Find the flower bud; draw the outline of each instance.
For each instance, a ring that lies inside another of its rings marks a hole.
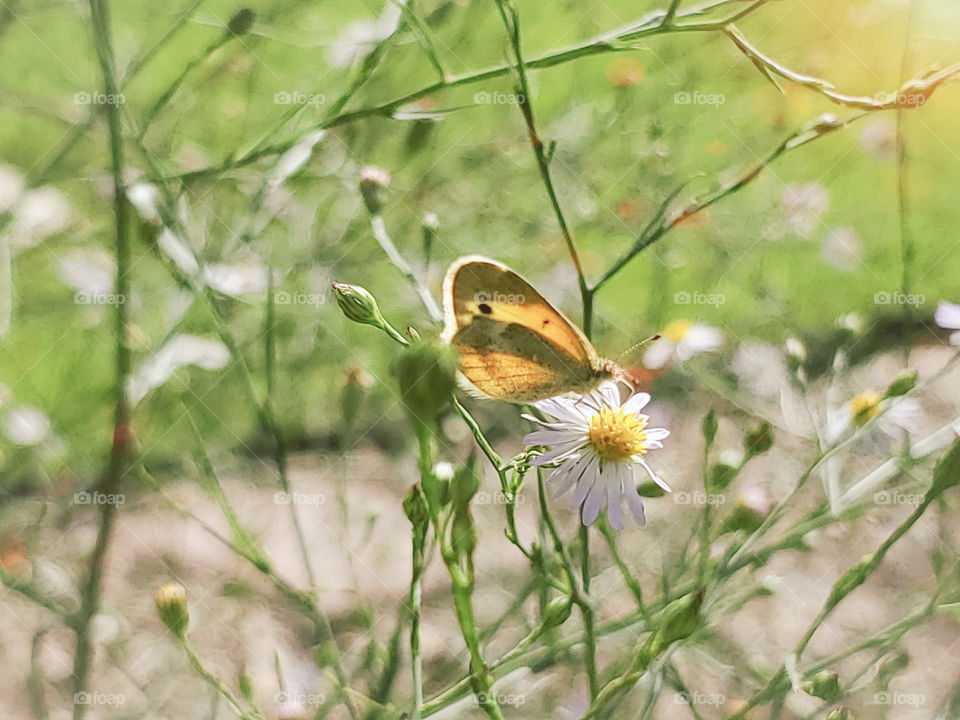
[[[839,698],[841,694],[838,674],[833,671],[824,670],[818,673],[811,679],[803,683],[803,688],[805,692],[813,696],[826,701],[831,702]]]
[[[367,208],[371,214],[379,214],[382,204],[380,197],[380,190],[388,187],[391,181],[390,173],[382,168],[375,166],[364,166],[360,171],[360,180],[359,184],[362,197]]]
[[[360,286],[344,283],[334,282],[332,286],[337,303],[343,313],[348,319],[361,324],[367,324],[381,329],[385,329],[385,321],[374,298],[367,290]]]
[[[844,707],[841,707],[834,710],[827,716],[826,720],[853,720],[853,715],[850,710]]]
[[[745,449],[749,457],[753,457],[764,453],[772,446],[774,438],[772,426],[767,422],[761,422],[748,430],[744,438],[745,444]]]
[[[898,376],[888,387],[883,397],[888,398],[898,397],[906,394],[912,390],[916,385],[918,377],[917,371],[906,371]]]
[[[571,613],[572,603],[569,597],[564,596],[555,598],[549,602],[544,610],[543,617],[543,623],[544,629],[551,629],[562,625],[569,617]]]
[[[184,639],[189,622],[189,615],[187,606],[186,589],[180,582],[172,581],[159,586],[155,594],[155,604],[160,618],[176,637]]]

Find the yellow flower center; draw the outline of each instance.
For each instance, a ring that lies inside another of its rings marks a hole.
[[[601,461],[620,461],[637,454],[647,454],[647,438],[645,430],[649,419],[644,415],[638,416],[632,413],[625,413],[622,409],[605,407],[590,419],[588,439]]]
[[[879,414],[881,397],[878,393],[870,392],[857,394],[850,402],[850,406],[853,417],[855,423],[862,426]]]
[[[662,335],[675,342],[682,340],[687,335],[693,324],[688,320],[676,320],[671,323],[663,330]]]

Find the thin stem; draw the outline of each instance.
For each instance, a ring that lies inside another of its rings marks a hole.
[[[587,603],[578,603],[583,620],[585,647],[585,661],[590,701],[595,702],[600,691],[596,659],[596,642],[593,611],[592,606]],[[589,598],[591,577],[590,566],[589,533],[589,527],[581,523],[579,530],[579,536],[581,559],[581,580],[583,593]]]

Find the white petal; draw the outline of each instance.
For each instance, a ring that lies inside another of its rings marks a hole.
[[[187,275],[192,276],[198,273],[200,269],[194,253],[187,243],[168,228],[164,228],[157,241],[158,247],[171,259],[178,269]]]
[[[671,492],[670,488],[651,468],[641,456],[637,461],[644,469],[652,480],[666,492]]]
[[[204,280],[207,285],[221,293],[233,297],[249,294],[266,292],[269,285],[268,271],[264,264],[258,259],[250,259],[235,263],[216,263],[205,266],[203,272]]]
[[[612,481],[608,481],[606,489],[607,495],[607,518],[613,528],[619,531],[623,529],[623,522],[621,506],[622,495],[625,484],[629,484],[632,474],[624,465],[619,464],[614,468],[615,476]]]
[[[168,342],[156,353],[148,359],[134,375],[129,378],[127,390],[131,403],[135,404],[145,396],[150,390],[164,384],[181,366],[192,365],[207,370],[217,370],[225,367],[230,357],[229,349],[219,341],[186,334],[176,336]]]
[[[556,444],[568,442],[574,439],[583,439],[583,433],[571,430],[558,430],[548,429],[530,432],[523,437],[523,441],[524,445],[543,445],[552,446]]]
[[[628,504],[636,522],[640,525],[644,525],[646,521],[642,499],[634,486],[632,476],[626,483],[624,491]]]
[[[643,365],[649,369],[659,369],[665,366],[673,353],[675,345],[673,341],[665,337],[661,337],[659,340],[655,341],[645,353],[643,357]]]
[[[664,428],[651,428],[645,431],[648,441],[659,441],[669,436],[670,435],[670,431]]]
[[[960,305],[946,301],[940,301],[937,306],[934,317],[936,324],[942,328],[951,329],[960,329]]]
[[[6,417],[3,430],[5,436],[12,443],[22,446],[34,446],[40,444],[48,436],[50,429],[50,421],[44,412],[36,407],[23,405],[15,408]]]
[[[596,389],[597,394],[601,397],[606,405],[613,408],[619,407],[621,403],[620,385],[616,382],[605,382]]]
[[[601,473],[597,480],[593,485],[583,504],[581,518],[584,525],[592,525],[597,518],[606,496],[606,486],[609,479],[603,476],[611,471],[608,468],[605,473]]]
[[[546,480],[547,484],[553,486],[551,496],[556,499],[566,493],[574,484],[579,476],[576,470],[580,459],[571,459],[553,470]]]
[[[531,464],[535,468],[555,461],[569,455],[576,453],[580,448],[580,442],[577,441],[556,447],[534,459]]]
[[[569,423],[582,423],[582,414],[573,409],[573,402],[568,398],[562,396],[538,401],[533,405],[539,410],[549,416],[558,420]]]
[[[637,414],[649,403],[651,397],[648,393],[642,392],[638,392],[627,399],[622,408],[626,413]]]
[[[590,490],[596,482],[597,477],[599,470],[599,462],[596,457],[590,456],[584,456],[585,463],[577,479],[577,485],[571,497],[570,504],[570,508],[576,508],[582,505],[586,498]]]
[[[696,354],[716,350],[721,346],[723,339],[722,334],[718,329],[711,326],[698,324],[691,327],[677,346],[677,356],[680,361],[684,361]]]

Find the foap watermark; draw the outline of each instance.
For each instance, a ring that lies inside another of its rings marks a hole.
[[[910,293],[905,293],[898,291],[889,292],[887,291],[880,291],[874,294],[874,303],[877,305],[904,305],[918,307],[926,303],[924,294]]]
[[[899,492],[883,491],[879,491],[873,495],[875,504],[880,505],[909,505],[915,507],[921,505],[925,500],[925,495],[921,493],[919,494],[911,494]]]
[[[717,308],[726,302],[724,295],[720,293],[705,293],[697,291],[691,292],[681,291],[674,294],[674,303],[678,305],[710,305]]]
[[[306,105],[319,107],[327,102],[324,94],[316,93],[307,93],[299,91],[279,91],[274,94],[274,103],[278,105]]]
[[[474,104],[479,105],[517,105],[525,102],[525,96],[521,93],[514,93],[492,92],[481,91],[474,94]]]
[[[326,500],[325,495],[318,493],[288,492],[281,491],[274,494],[274,502],[278,505],[300,505],[317,506],[325,504]]]
[[[73,503],[79,505],[115,505],[119,506],[125,504],[125,495],[120,493],[105,493],[98,491],[88,492],[90,491],[77,491],[73,497]]]
[[[519,708],[525,704],[525,695],[518,693],[505,693],[496,691],[491,693],[478,693],[474,696],[480,706],[486,706],[495,702],[502,706],[511,706]]]
[[[125,303],[126,299],[124,295],[116,293],[88,292],[81,291],[74,294],[74,303],[80,305],[121,305]]]
[[[692,492],[680,491],[672,494],[675,503],[683,505],[697,505],[701,506],[705,505],[718,506],[725,504],[726,500],[725,496],[721,494],[707,493],[701,490],[697,490]]]
[[[909,693],[885,691],[881,691],[873,694],[872,705],[897,705],[918,708],[925,704],[925,695],[918,693]]]
[[[717,93],[706,93],[699,91],[690,92],[684,91],[679,91],[674,94],[674,104],[679,105],[711,105],[718,107],[725,103],[725,95]]]
[[[918,107],[923,105],[928,98],[927,94],[917,92],[913,93],[907,92],[892,91],[878,93],[875,97],[876,101],[884,105],[899,107]]]
[[[474,294],[474,299],[477,304],[486,304],[493,303],[503,305],[521,305],[525,304],[525,296],[521,293],[515,293],[507,294],[495,291],[491,292],[484,291],[480,291]]]
[[[112,94],[97,92],[80,91],[75,93],[73,99],[75,104],[80,105],[112,105],[119,106],[125,104],[125,97],[122,93]]]
[[[523,493],[519,493],[512,495],[506,495],[503,491],[499,490],[492,493],[484,491],[479,491],[475,496],[477,504],[484,505],[494,504],[495,505],[504,505],[509,504],[520,505],[525,503],[526,499]]]
[[[323,692],[310,693],[282,691],[275,694],[274,701],[277,705],[294,704],[306,707],[318,707],[326,702],[326,696]]]
[[[318,293],[288,292],[282,291],[274,294],[274,302],[278,305],[303,305],[317,307],[324,305],[326,301],[326,293]]]
[[[707,693],[682,691],[674,694],[674,702],[677,704],[684,704],[698,706],[718,706],[722,705],[726,702],[726,698],[723,694],[715,693]]]
[[[92,692],[86,691],[79,691],[74,694],[74,705],[101,705],[118,707],[126,703],[126,699],[124,694],[116,693],[104,693],[97,691]]]

